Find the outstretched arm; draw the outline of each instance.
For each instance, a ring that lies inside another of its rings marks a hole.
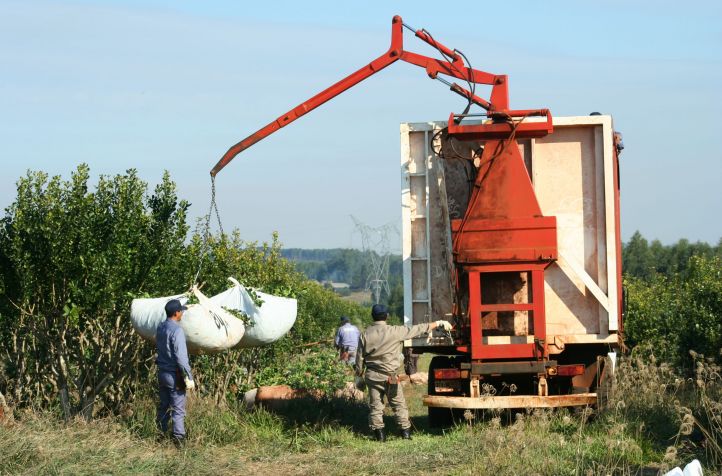
[[[394,338],[400,341],[415,338],[428,333],[437,328],[442,327],[446,330],[451,330],[452,326],[448,321],[443,320],[439,320],[430,323],[418,324],[410,327],[400,326],[393,326],[394,332]]]

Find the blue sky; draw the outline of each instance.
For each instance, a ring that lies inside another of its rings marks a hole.
[[[192,202],[192,215],[199,216],[208,208],[210,169],[229,146],[382,53],[388,47],[391,17],[397,13],[416,28],[426,28],[444,43],[464,51],[476,68],[509,75],[512,108],[549,107],[555,115],[585,115],[595,110],[614,115],[615,127],[624,133],[626,149],[622,157],[622,233],[625,240],[636,230],[668,244],[684,237],[716,243],[722,235],[722,149],[719,131],[722,124],[722,1],[471,2],[312,2],[54,1],[0,1],[0,207],[5,208],[14,199],[14,182],[30,168],[67,176],[81,161],[89,164],[93,174],[116,174],[133,167],[153,185],[167,168],[178,183],[181,195]],[[359,246],[349,214],[371,225],[400,222],[398,123],[408,121],[442,120],[463,109],[465,103],[419,69],[403,64],[396,64],[243,153],[218,176],[218,200],[225,228],[237,227],[247,240],[266,240],[276,229],[287,246],[308,248]],[[433,53],[406,35],[406,49]]]

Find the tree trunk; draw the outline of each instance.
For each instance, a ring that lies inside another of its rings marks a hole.
[[[4,396],[0,391],[0,422],[5,421],[13,421],[13,415],[12,411],[8,405]]]
[[[67,386],[67,382],[63,380],[59,386],[59,393],[62,411],[63,411],[63,416],[66,422],[68,422],[72,416],[72,410],[71,405],[69,399],[69,394]]]
[[[88,422],[92,419],[93,415],[94,405],[96,397],[92,394],[87,396],[81,400],[81,406],[79,410],[79,414],[83,417],[84,420]]]

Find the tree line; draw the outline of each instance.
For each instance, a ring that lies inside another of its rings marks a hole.
[[[349,283],[351,290],[357,291],[366,289],[369,277],[372,272],[371,264],[373,251],[363,251],[355,249],[311,249],[290,248],[282,250],[282,256],[294,262],[296,269],[311,279],[321,282],[328,281]],[[403,316],[403,283],[402,260],[401,255],[391,254],[389,258],[388,293],[384,290],[381,295],[380,302],[389,306],[390,312],[399,319]],[[372,298],[369,294],[369,303]]]
[[[681,239],[672,245],[664,245],[658,240],[647,241],[638,230],[623,247],[623,269],[625,276],[649,280],[660,275],[670,277],[677,275],[686,275],[690,266],[690,258],[697,257],[707,260],[722,257],[722,237],[715,246],[704,242],[691,243],[688,239]]]
[[[347,282],[352,290],[361,290],[365,288],[371,271],[371,254],[378,256],[375,252],[344,248],[330,249],[310,249],[288,248],[282,250],[282,256],[296,263],[296,268],[310,278],[319,281]],[[402,265],[401,256],[393,254],[389,256],[389,281],[394,284],[402,281]]]

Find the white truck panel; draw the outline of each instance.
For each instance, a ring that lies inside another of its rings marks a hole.
[[[551,353],[562,352],[565,343],[615,343],[619,312],[617,292],[616,245],[614,202],[613,130],[611,116],[554,117],[554,132],[544,138],[520,140],[520,147],[543,214],[557,217],[559,260],[551,265],[545,273],[545,294],[547,333]],[[449,219],[463,214],[466,205],[457,203],[466,191],[459,189],[458,166],[455,172],[435,152],[431,144],[437,132],[447,125],[444,121],[427,123],[406,123],[401,125],[402,218],[403,225],[402,244],[405,296],[404,322],[407,326],[448,316],[453,300],[451,281],[451,244]],[[515,324],[514,341],[527,332],[527,326]]]

